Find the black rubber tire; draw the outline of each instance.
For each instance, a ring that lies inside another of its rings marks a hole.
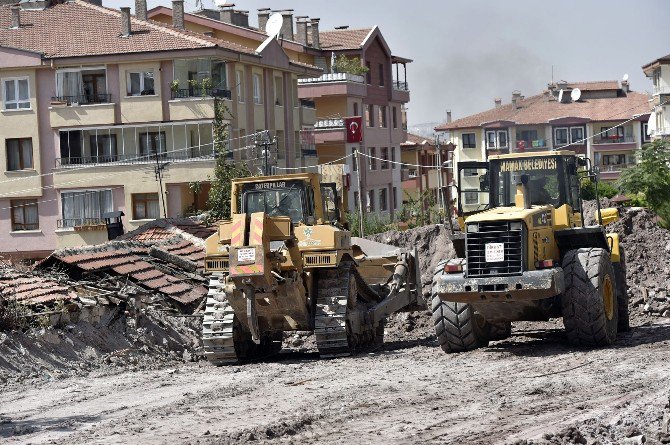
[[[565,276],[566,288],[561,298],[562,306],[563,320],[568,340],[572,345],[589,346],[593,347],[612,345],[616,339],[618,319],[618,306],[616,301],[615,278],[609,253],[605,249],[595,248],[583,248],[569,251],[564,257],[562,264]],[[607,280],[612,287],[613,297],[611,309],[611,318],[608,318],[603,297]]]
[[[626,271],[625,254],[622,246],[619,244],[620,258],[620,262],[612,263],[615,277],[618,312],[618,332],[626,332],[630,331],[630,322],[629,303],[628,288],[626,278]]]
[[[496,322],[492,322],[488,321],[489,333],[489,339],[493,341],[494,340],[503,340],[511,337],[512,325],[510,321]]]
[[[471,305],[464,303],[443,301],[433,290],[431,305],[433,323],[435,327],[438,343],[445,352],[451,353],[468,351],[487,346],[489,341],[486,321],[478,314],[474,310]]]

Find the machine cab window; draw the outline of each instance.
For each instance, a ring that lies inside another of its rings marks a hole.
[[[245,184],[243,188],[242,201],[242,212],[249,214],[259,212],[263,212],[270,216],[285,216],[290,217],[294,225],[299,223],[306,224],[312,221],[313,212],[313,198],[311,199],[307,196],[305,184],[301,181],[274,181],[270,182]]]
[[[544,156],[540,157],[526,157],[514,159],[496,159],[491,161],[491,182],[493,189],[490,197],[494,200],[494,207],[515,206],[516,185],[520,183],[522,177],[526,177],[531,199],[531,205],[551,205],[556,208],[566,204],[571,204],[570,199],[571,195],[567,179],[565,162],[562,156]]]

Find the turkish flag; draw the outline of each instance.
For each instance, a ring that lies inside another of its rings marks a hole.
[[[347,134],[347,143],[358,143],[362,142],[363,135],[362,134],[362,116],[356,116],[354,117],[348,117],[344,119],[345,126]]]

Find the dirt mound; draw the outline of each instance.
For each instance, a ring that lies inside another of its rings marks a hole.
[[[424,296],[430,295],[430,285],[433,273],[439,262],[443,260],[455,257],[455,251],[449,236],[449,230],[446,226],[440,225],[431,225],[403,231],[390,231],[370,236],[366,238],[376,241],[412,250],[416,247],[418,251],[420,265],[422,278],[423,292]]]
[[[81,321],[58,328],[32,328],[24,332],[19,331],[0,333],[0,383],[36,378],[50,380],[76,375],[85,375],[92,371],[112,372],[116,369],[146,370],[155,368],[174,361],[191,361],[199,347],[199,322],[194,319],[169,316],[150,307],[137,318],[128,317],[119,307],[107,307],[96,321]]]

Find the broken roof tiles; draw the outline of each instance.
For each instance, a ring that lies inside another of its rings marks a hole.
[[[70,300],[76,298],[76,294],[67,286],[61,284],[53,280],[19,272],[11,269],[0,269],[0,299],[12,300],[24,304],[32,305],[45,303],[62,300]]]

